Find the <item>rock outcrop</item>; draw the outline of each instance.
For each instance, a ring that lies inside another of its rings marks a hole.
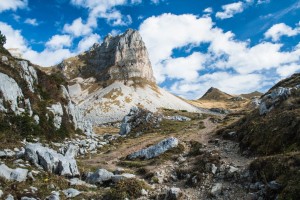
[[[80,174],[77,165],[76,160],[72,157],[63,156],[63,155],[58,153],[52,149],[45,147],[38,143],[32,144],[34,143],[30,143],[26,145],[25,150],[25,156],[27,160],[28,160],[37,166],[41,166],[44,170],[50,172],[64,176],[72,177],[81,175]]]
[[[0,177],[6,179],[4,180],[13,181],[21,182],[26,181],[27,177],[28,171],[27,169],[18,168],[14,169],[12,169],[8,167],[4,164],[1,164],[0,167]]]
[[[146,130],[159,127],[160,124],[159,124],[162,119],[162,116],[153,113],[144,109],[136,107],[132,107],[129,113],[129,114],[124,117],[120,128],[120,135],[126,135],[135,129],[136,132],[140,132],[141,133]]]
[[[178,146],[178,139],[171,137],[172,138],[168,138],[161,141],[155,145],[153,145],[147,148],[133,153],[127,156],[129,160],[130,159],[135,159],[139,158],[144,159],[150,159],[156,157],[169,150],[173,148]]]

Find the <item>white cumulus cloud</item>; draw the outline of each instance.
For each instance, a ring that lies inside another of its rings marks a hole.
[[[24,23],[34,26],[38,26],[39,24],[36,19],[32,18],[34,19],[28,18],[24,21]]]
[[[100,36],[97,34],[91,34],[91,35],[84,37],[78,44],[78,52],[80,53],[85,51],[89,49],[93,44],[98,43],[99,43],[100,39]]]
[[[72,43],[72,38],[68,35],[54,35],[46,44],[47,47],[51,49],[61,49],[65,47],[70,47]]]
[[[235,14],[243,12],[244,8],[244,6],[243,2],[239,1],[239,2],[228,4],[222,6],[223,11],[222,12],[218,12],[216,13],[216,17],[221,19],[225,19],[233,17]]]
[[[274,25],[264,33],[265,38],[271,38],[273,42],[274,41],[279,41],[282,36],[290,36],[288,37],[294,36],[300,34],[300,30],[299,23],[295,29],[291,28],[293,27],[287,26],[287,25],[283,23],[279,23]]]
[[[28,1],[26,0],[0,0],[0,13],[7,10],[12,10],[16,11],[18,9],[23,9],[27,7],[28,5]]]

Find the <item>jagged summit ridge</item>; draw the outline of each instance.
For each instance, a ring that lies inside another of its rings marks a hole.
[[[88,78],[92,77],[96,78],[99,83],[104,82],[109,84],[115,81],[122,81],[126,82],[133,79],[138,79],[145,80],[149,82],[155,82],[155,78],[154,78],[151,64],[146,47],[138,31],[129,28],[125,33],[115,36],[107,35],[102,44],[94,44],[90,50],[78,56],[66,60],[57,66],[63,70],[67,78],[72,79],[78,77]]]

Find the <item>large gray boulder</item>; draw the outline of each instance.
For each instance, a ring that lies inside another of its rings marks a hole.
[[[128,156],[129,159],[137,159],[135,158],[150,159],[156,157],[169,150],[170,149],[171,149],[178,146],[178,139],[174,138],[175,137],[171,137],[161,141],[155,145],[153,145],[147,148],[133,153],[129,155]]]
[[[28,171],[27,169],[18,168],[14,169],[12,169],[8,167],[4,164],[1,164],[0,167],[0,177],[1,177],[9,181],[14,181],[21,182],[26,181],[27,177]]]
[[[50,196],[47,197],[46,200],[60,200],[60,193],[56,191],[52,191]]]
[[[92,184],[102,184],[107,181],[110,181],[113,175],[114,174],[110,172],[105,169],[98,169],[96,172],[92,173],[88,173],[86,178],[86,182]]]
[[[64,155],[58,153],[52,149],[45,147],[38,143],[32,144],[34,143],[30,143],[26,145],[25,150],[25,158],[36,165],[39,166],[43,167],[44,170],[50,172],[61,175],[66,176],[72,177],[81,175],[80,174],[77,165],[76,161],[73,157],[63,156]]]

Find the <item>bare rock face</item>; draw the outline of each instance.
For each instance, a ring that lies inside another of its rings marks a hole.
[[[109,35],[105,38],[102,44],[94,44],[90,50],[76,57],[66,60],[57,66],[62,69],[67,77],[71,79],[80,76],[84,78],[88,78],[92,76],[96,77],[98,82],[107,82],[111,83],[117,80],[126,82],[131,79],[139,78],[151,82],[155,82],[151,65],[151,63],[148,57],[148,53],[144,43],[140,35],[136,30],[129,29],[124,33],[114,37]]]

